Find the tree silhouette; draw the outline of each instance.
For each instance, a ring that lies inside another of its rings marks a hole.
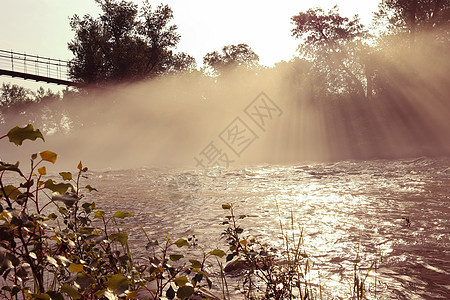
[[[386,26],[392,33],[397,34],[404,32],[409,33],[409,40],[410,48],[413,48],[416,40],[416,34],[419,32],[433,32],[439,42],[450,42],[450,0],[383,0],[379,5],[379,9],[375,14],[378,25]]]
[[[292,35],[304,43],[298,48],[303,56],[313,61],[314,65],[316,71],[323,74],[325,80],[328,85],[327,90],[332,93],[356,93],[361,95],[365,95],[364,84],[366,69],[365,60],[361,60],[359,56],[366,48],[363,43],[364,40],[367,36],[367,32],[359,21],[357,15],[352,19],[340,16],[336,6],[326,13],[320,8],[310,9],[306,12],[302,12],[292,18],[294,25],[292,31]],[[371,91],[367,91],[367,95],[371,95]]]
[[[149,3],[145,1],[142,8],[138,9],[137,5],[131,2],[112,0],[96,0],[103,12],[97,19],[87,14],[82,18],[75,14],[71,19],[70,25],[75,33],[75,38],[67,45],[75,57],[70,63],[70,74],[73,79],[88,84],[110,81],[137,80],[152,77],[171,72],[177,72],[191,69],[195,67],[195,62],[194,58],[184,53],[174,54],[173,50],[181,37],[176,33],[177,25],[169,25],[173,18],[172,10],[166,5],[159,5],[154,11]]]
[[[212,73],[216,75],[220,75],[224,73],[237,67],[243,67],[247,69],[253,69],[258,66],[259,56],[246,44],[240,44],[236,45],[230,45],[222,47],[221,54],[217,51],[212,52],[208,53],[204,56],[203,61],[204,65],[212,70]]]

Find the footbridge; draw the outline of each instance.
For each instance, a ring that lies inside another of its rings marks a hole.
[[[69,76],[69,61],[21,53],[5,50],[0,50],[0,77],[1,75],[37,81],[69,86],[79,87],[82,85],[71,80]]]

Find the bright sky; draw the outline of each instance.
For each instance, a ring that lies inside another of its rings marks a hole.
[[[174,23],[178,26],[181,39],[177,50],[186,52],[196,58],[198,66],[202,64],[202,59],[205,54],[231,44],[246,43],[260,56],[260,63],[270,66],[281,60],[288,60],[295,54],[298,43],[291,35],[291,17],[312,7],[322,7],[327,9],[336,4],[340,7],[341,14],[349,17],[359,13],[363,24],[369,24],[372,18],[372,13],[377,7],[380,0],[322,0],[305,1],[299,0],[290,1],[284,0],[272,1],[236,0],[221,1],[203,0],[150,0],[156,7],[160,2],[168,4],[174,10]],[[73,38],[74,34],[71,30],[68,18],[74,14],[98,16],[99,10],[94,0],[0,0],[0,27],[2,31],[0,38],[0,49],[9,50],[42,56],[68,60],[72,58],[72,54],[67,48],[67,43]],[[10,77],[0,76],[0,83],[13,81]],[[142,0],[133,0],[141,4]],[[14,81],[24,85],[23,81]]]

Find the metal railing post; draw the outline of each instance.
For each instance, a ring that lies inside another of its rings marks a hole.
[[[11,59],[12,71],[14,71],[14,67],[13,56],[12,48],[10,51]]]

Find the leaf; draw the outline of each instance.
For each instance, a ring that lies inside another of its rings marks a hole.
[[[182,286],[184,287],[180,287],[177,292],[177,297],[181,299],[185,299],[188,298],[194,294],[194,288],[191,286]]]
[[[199,269],[203,266],[202,265],[198,260],[190,259],[189,262],[191,262],[193,268],[195,268]]]
[[[222,204],[222,209],[227,210],[231,209],[231,205],[229,204]]]
[[[182,286],[180,287],[187,285],[185,284],[189,282],[189,281],[187,277],[185,276],[182,276],[178,277],[173,280],[176,284],[178,286]]]
[[[97,192],[99,191],[95,188],[91,187],[91,185],[86,185],[85,188],[86,188],[90,191],[88,192],[97,191]]]
[[[169,256],[171,261],[177,261],[184,257],[184,255],[180,255],[174,254],[175,255],[171,255]]]
[[[6,194],[6,196],[1,189],[0,191],[0,196],[7,197],[12,200],[18,199],[16,197],[24,195],[18,188],[12,185],[8,185],[3,187]]]
[[[46,255],[46,258],[48,262],[56,267],[59,267],[58,261],[54,258],[50,256]]]
[[[59,174],[63,179],[64,180],[72,180],[72,176],[71,172],[60,172]]]
[[[118,218],[123,219],[127,217],[134,217],[133,215],[127,212],[118,211],[112,216]]]
[[[29,124],[25,127],[21,128],[17,126],[13,128],[9,131],[7,135],[9,139],[9,141],[17,145],[17,146],[22,145],[22,142],[27,139],[35,141],[37,138],[41,138],[44,142],[45,141],[43,136],[39,129],[34,130],[34,129],[33,125]]]
[[[57,154],[51,151],[47,150],[40,153],[40,155],[42,160],[47,161],[53,163],[55,163],[57,158]]]
[[[57,219],[57,215],[54,213],[52,213],[48,215],[48,217],[50,220],[54,220]]]
[[[81,161],[80,161],[77,167],[79,170],[82,170],[83,167]]]
[[[38,169],[38,173],[41,175],[46,175],[46,167],[44,166]]]
[[[182,238],[178,239],[175,243],[177,246],[178,247],[180,248],[184,246],[188,246],[188,247],[190,246],[188,242],[189,241],[187,241],[184,239],[180,239]]]
[[[124,275],[119,273],[120,274],[115,274],[110,277],[106,284],[107,286],[113,290],[124,290],[128,289],[129,283],[127,279]]]
[[[51,300],[50,296],[48,294],[44,293],[39,293],[41,294],[32,294],[33,298],[34,299],[47,300]]]
[[[166,297],[169,299],[173,299],[175,296],[175,292],[172,286],[170,286],[168,290],[166,292]]]
[[[71,298],[76,299],[80,299],[81,297],[81,296],[77,290],[71,286],[66,283],[61,287],[61,292],[68,294]]]
[[[71,272],[76,273],[83,271],[83,265],[81,264],[71,263],[68,268]]]
[[[109,289],[108,289],[104,291],[104,296],[109,300],[117,300],[118,298],[115,294],[114,292]]]
[[[112,241],[117,241],[121,243],[123,247],[124,246],[125,246],[128,240],[128,234],[124,233],[114,233],[109,236],[109,239]]]
[[[222,250],[218,249],[216,249],[209,252],[210,255],[217,256],[221,258],[227,254]]]
[[[19,174],[23,176],[23,175],[19,168],[19,162],[18,160],[16,164],[11,164],[5,163],[1,161],[0,162],[0,171],[14,171],[19,173]]]
[[[65,194],[70,187],[73,191],[74,190],[73,186],[70,184],[67,183],[63,183],[55,184],[52,179],[48,179],[48,180],[44,182],[44,187],[52,191],[52,192],[56,192],[60,194]]]
[[[106,212],[102,211],[98,210],[100,211],[94,211],[94,218],[103,219],[105,214],[105,213]]]
[[[133,291],[133,292],[128,293],[126,297],[126,299],[136,299],[137,295],[138,297],[138,293],[137,291]]]

